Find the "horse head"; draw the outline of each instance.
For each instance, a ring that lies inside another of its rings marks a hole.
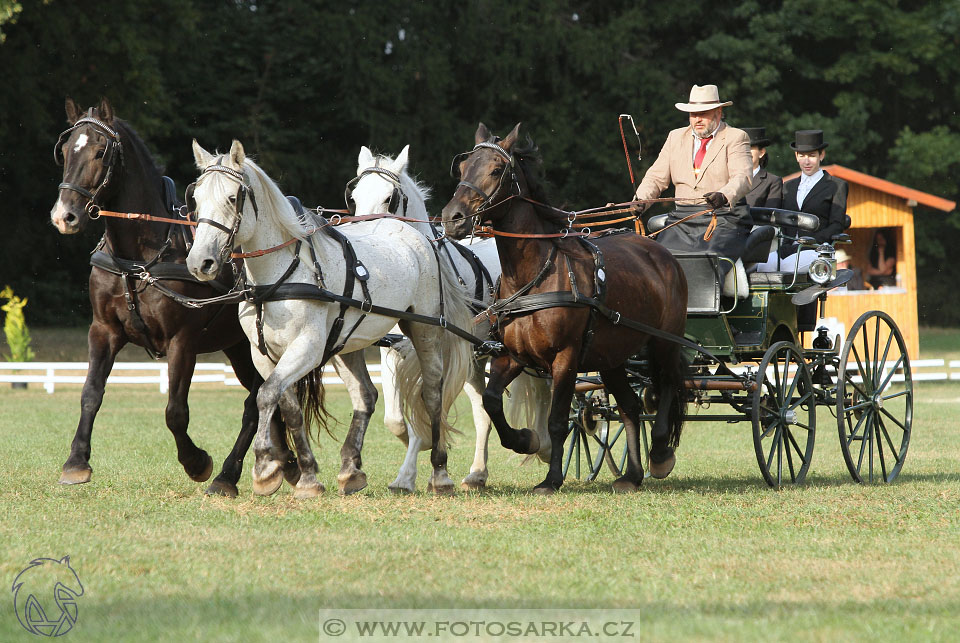
[[[480,123],[475,134],[475,146],[471,151],[460,154],[454,158],[451,168],[451,176],[459,181],[452,198],[442,210],[442,221],[448,236],[458,239],[463,238],[470,234],[476,224],[485,216],[481,214],[491,206],[509,196],[512,185],[516,177],[512,149],[518,140],[520,124],[516,125],[507,137],[501,140],[494,136],[484,124]]]
[[[196,237],[187,258],[187,267],[199,281],[214,280],[236,245],[251,236],[256,217],[249,217],[244,221],[244,211],[255,207],[253,198],[246,198],[252,189],[249,175],[245,170],[246,155],[240,141],[234,140],[227,155],[216,155],[209,153],[193,140],[193,151],[197,168],[202,172],[188,198],[188,208],[196,213],[198,223]]]
[[[348,183],[345,192],[345,200],[349,211],[359,214],[379,214],[388,213],[400,216],[406,216],[408,200],[418,190],[411,190],[409,185],[404,186],[408,164],[409,145],[406,145],[395,159],[380,155],[374,155],[366,146],[362,147],[358,156],[357,176]]]
[[[55,161],[63,166],[63,177],[59,189],[58,199],[51,211],[51,221],[62,234],[74,234],[80,232],[93,213],[99,209],[99,203],[110,189],[110,179],[122,164],[122,147],[115,121],[114,109],[106,99],[101,100],[99,107],[90,107],[85,114],[71,98],[66,98],[67,123],[71,126],[61,134],[54,149]]]

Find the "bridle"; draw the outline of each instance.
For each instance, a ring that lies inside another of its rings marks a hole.
[[[241,223],[243,210],[246,198],[249,193],[255,216],[258,217],[258,209],[254,193],[247,183],[244,173],[222,165],[223,156],[219,156],[215,163],[204,169],[197,181],[189,186],[185,194],[189,211],[196,212],[197,205],[194,196],[195,187],[208,175],[215,172],[224,174],[238,183],[238,189],[235,200],[235,216],[232,229],[212,219],[204,217],[197,219],[198,230],[200,224],[207,224],[227,233],[228,237],[218,254],[218,263],[223,264],[227,259],[232,251],[235,238]]]
[[[350,180],[345,186],[344,197],[348,212],[352,215],[356,212],[356,204],[353,198],[353,191],[360,180],[369,174],[376,174],[382,177],[394,186],[388,206],[388,212],[393,215],[406,217],[407,212],[408,198],[402,187],[400,175],[388,169],[379,167],[379,157],[376,166],[367,168],[361,171],[358,176]],[[402,214],[398,210],[402,202]]]
[[[516,194],[520,195],[520,188],[515,169],[516,165],[514,155],[508,152],[496,142],[480,142],[470,151],[456,155],[452,161],[450,173],[453,178],[459,181],[455,189],[459,189],[462,186],[467,188],[478,194],[483,200],[471,218],[477,218],[481,212],[493,205],[493,200],[501,190],[508,173],[507,167],[513,184],[517,189]],[[479,149],[491,149],[506,161],[505,169],[501,176],[496,189],[489,195],[482,189],[473,183],[463,180],[459,167],[462,162]]]
[[[91,218],[96,218],[94,211],[101,208],[96,202],[100,194],[107,186],[112,178],[115,167],[123,164],[123,150],[118,131],[112,128],[102,121],[92,117],[92,107],[87,116],[80,118],[69,128],[61,133],[54,149],[54,158],[56,163],[61,166],[65,164],[65,160],[62,148],[75,130],[83,126],[89,126],[108,140],[101,161],[107,171],[101,183],[92,191],[72,183],[65,182],[59,183],[58,190],[68,189],[77,192],[88,199],[84,209]]]

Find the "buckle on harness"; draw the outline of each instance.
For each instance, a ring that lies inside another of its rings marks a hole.
[[[620,322],[621,318],[621,314],[617,311],[613,311],[613,315],[611,317],[611,321],[614,325],[618,325]]]
[[[487,340],[476,346],[476,353],[483,355],[489,355],[493,356],[501,354],[504,350],[504,345],[500,342],[491,340]]]
[[[444,330],[447,326],[447,321],[444,315],[441,314],[439,317],[439,327],[444,328]]]
[[[371,313],[373,305],[372,302],[366,301],[361,302],[359,307],[362,312],[367,313]]]

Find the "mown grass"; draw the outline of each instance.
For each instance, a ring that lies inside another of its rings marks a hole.
[[[109,391],[93,436],[93,482],[73,488],[55,484],[79,414],[79,388],[59,386],[56,394],[0,388],[0,439],[5,447],[0,463],[0,532],[2,577],[11,580],[33,558],[69,555],[86,589],[71,640],[318,640],[318,609],[333,607],[617,607],[643,610],[642,636],[655,640],[954,640],[960,624],[960,439],[954,419],[960,411],[960,388],[947,383],[919,387],[911,450],[904,471],[892,486],[863,486],[851,483],[837,445],[835,421],[823,410],[819,418],[816,455],[806,486],[770,491],[759,478],[748,425],[688,425],[675,473],[665,481],[648,480],[636,496],[612,496],[608,472],[594,483],[572,482],[548,499],[528,493],[546,472],[540,464],[524,465],[491,439],[491,488],[481,495],[395,497],[386,491],[404,454],[401,444],[383,429],[379,413],[367,434],[364,463],[371,485],[359,495],[343,499],[335,494],[339,444],[323,435],[316,450],[327,494],[316,501],[295,502],[288,486],[269,499],[251,496],[248,455],[239,499],[210,498],[183,474],[163,422],[164,397],[151,388],[115,387]],[[220,462],[232,444],[243,398],[237,390],[198,385],[191,394],[191,435]],[[10,599],[0,611],[0,640],[32,640],[19,626]],[[468,432],[451,455],[451,476],[464,476],[472,459],[472,437]],[[345,397],[331,389],[328,396],[336,418],[349,418]],[[430,467],[423,457],[418,488],[423,490]],[[469,427],[469,414],[462,408],[460,426]]]

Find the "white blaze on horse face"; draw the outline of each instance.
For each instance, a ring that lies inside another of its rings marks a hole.
[[[78,137],[72,152],[77,152],[85,146],[88,141],[88,137],[87,134],[80,134]]]

